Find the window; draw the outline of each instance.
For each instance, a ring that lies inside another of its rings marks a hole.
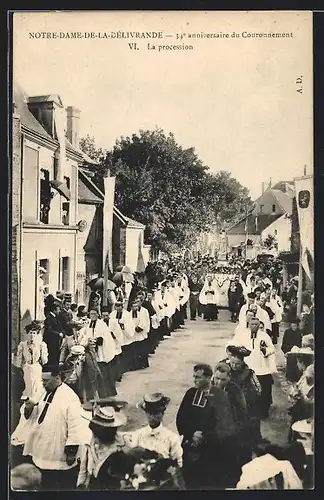
[[[50,175],[48,170],[42,169],[41,168],[40,189],[40,221],[44,224],[49,224],[49,217],[50,205],[52,197],[49,177]]]
[[[61,257],[60,276],[60,289],[64,291],[65,292],[69,292],[69,257],[63,257],[62,259]]]
[[[35,312],[35,319],[42,320],[44,316],[44,298],[48,295],[49,291],[49,259],[41,259],[36,261],[36,298],[35,303],[36,307]]]
[[[278,233],[277,229],[275,229],[274,234],[276,237]]]
[[[272,206],[272,213],[275,214],[276,212],[276,206],[274,203]]]
[[[70,202],[64,199],[64,200],[62,203],[62,223],[65,225],[69,225],[70,219]],[[68,177],[64,177],[64,181],[68,189],[70,190],[70,178]]]
[[[39,193],[40,189],[39,172],[39,151],[25,145],[23,153],[23,187],[22,191],[23,209],[23,217],[24,221],[35,222],[39,220]]]
[[[260,206],[260,213],[264,213],[263,212],[264,205],[262,203]]]

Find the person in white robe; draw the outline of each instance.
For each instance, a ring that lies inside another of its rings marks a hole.
[[[123,304],[120,300],[115,303],[115,309],[111,313],[109,319],[109,327],[112,332],[117,338],[121,348],[122,352],[120,356],[120,370],[121,374],[128,372],[131,368],[132,364],[132,345],[134,341],[135,335],[135,331],[133,325],[131,314],[130,312],[123,308]]]
[[[259,318],[264,324],[266,329],[269,329],[271,332],[271,322],[269,316],[266,311],[263,310],[260,306],[255,303],[256,298],[256,294],[255,293],[252,293],[248,294],[248,302],[241,307],[239,315],[239,324],[244,327],[244,326],[246,322],[246,314],[247,310],[253,310],[253,312],[255,312],[256,317],[260,317]]]
[[[79,339],[79,344],[92,348],[92,352],[94,353],[95,359],[98,364],[101,376],[97,377],[98,389],[98,393],[100,397],[105,397],[117,395],[114,376],[114,371],[110,362],[114,359],[115,353],[115,343],[108,327],[104,321],[98,317],[98,311],[92,308],[89,312],[90,320],[89,324],[85,326],[80,330]]]
[[[42,374],[42,366],[48,362],[48,351],[46,343],[42,341],[41,331],[42,327],[41,323],[37,321],[34,321],[25,327],[25,329],[27,336],[27,340],[20,342],[17,349],[16,366],[22,369],[25,386],[25,388],[21,399],[35,398],[38,394],[43,391]]]
[[[250,320],[249,327],[249,332],[243,332],[235,337],[235,344],[244,346],[252,353],[247,357],[245,359],[246,364],[254,371],[258,378],[262,389],[260,403],[260,408],[261,418],[267,418],[269,414],[269,410],[272,403],[272,389],[273,379],[272,375],[277,372],[275,357],[275,348],[269,335],[265,332],[259,330],[260,322],[259,318],[255,317]]]
[[[180,308],[182,320],[182,324],[184,324],[184,320],[187,319],[187,308],[190,295],[190,291],[188,283],[188,279],[186,279],[186,280],[182,278],[183,279],[179,281],[180,294],[179,292]]]
[[[163,308],[161,311],[161,315],[163,310],[164,317],[160,323],[163,336],[163,338],[169,337],[172,334],[170,333],[171,327],[171,321],[172,317],[175,313],[176,309],[176,303],[173,295],[170,290],[170,282],[165,280],[159,284],[159,288],[156,292],[155,297],[159,305],[159,308],[163,304]]]
[[[207,321],[218,320],[218,309],[217,305],[219,301],[218,287],[212,275],[208,274],[206,277],[204,285],[199,295],[199,301],[204,307],[204,319]]]
[[[250,273],[247,275],[246,282],[246,286],[251,288],[255,287],[256,274],[256,270],[255,269],[251,269]],[[252,289],[251,291],[253,291]]]
[[[275,288],[271,288],[270,295],[268,298],[268,302],[269,306],[274,313],[274,316],[271,321],[272,331],[272,339],[274,344],[277,344],[278,339],[279,335],[279,327],[282,320],[283,309],[283,305],[282,301]]]
[[[131,305],[131,314],[133,326],[134,331],[135,331],[133,347],[133,368],[134,370],[147,368],[149,365],[148,360],[148,356],[147,341],[150,328],[150,317],[147,309],[141,306],[141,302],[138,297]]]
[[[109,306],[110,311],[114,310],[114,306],[117,300],[117,298],[116,294],[114,290],[108,290],[107,295],[107,299]]]
[[[39,269],[39,275],[37,278],[37,303],[36,320],[42,321],[45,319],[44,310],[44,300],[48,292],[48,285],[45,284],[44,279],[45,275],[47,272],[45,268],[41,267]]]
[[[249,327],[251,319],[255,317],[255,312],[251,311],[252,310],[247,310],[246,313],[246,321],[244,325],[240,323],[236,326],[234,332],[233,339],[235,339],[243,335],[249,335],[250,330]]]
[[[29,400],[24,404],[22,409],[25,419],[30,422],[30,430],[24,446],[23,455],[31,457],[33,462],[40,470],[42,474],[42,489],[67,490],[76,488],[77,472],[77,456],[80,445],[84,443],[85,436],[84,431],[84,425],[81,415],[81,405],[79,399],[72,389],[63,382],[59,369],[55,367],[51,368],[47,366],[42,373],[44,388],[43,392],[37,401]]]

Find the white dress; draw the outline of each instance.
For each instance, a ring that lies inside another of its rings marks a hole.
[[[43,391],[42,376],[42,365],[46,364],[48,360],[48,351],[46,343],[40,340],[38,340],[32,344],[27,341],[20,342],[17,352],[17,366],[23,370],[25,389],[23,393],[23,397],[30,398],[32,399]]]

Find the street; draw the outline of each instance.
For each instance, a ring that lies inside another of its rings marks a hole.
[[[225,344],[231,337],[236,325],[229,321],[229,312],[221,309],[218,322],[207,322],[198,317],[196,321],[187,320],[185,328],[172,333],[172,337],[163,340],[157,348],[155,354],[149,357],[150,368],[138,371],[125,373],[117,388],[118,398],[126,400],[128,404],[126,411],[129,419],[124,429],[130,431],[146,424],[145,414],[139,409],[135,405],[145,393],[156,392],[162,392],[171,399],[164,418],[164,425],[172,430],[176,430],[175,421],[177,410],[184,394],[191,385],[193,366],[197,363],[202,362],[207,363],[214,367],[216,363],[225,357]],[[284,359],[279,347],[282,335],[281,331],[276,357],[278,369],[278,374],[274,376],[273,398],[274,402],[268,419],[262,422],[262,436],[277,444],[284,444],[287,440],[289,422],[287,411],[288,400],[285,391],[286,385],[283,371]]]

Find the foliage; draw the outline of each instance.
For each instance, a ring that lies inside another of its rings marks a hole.
[[[105,164],[105,160],[107,152],[101,148],[97,148],[95,142],[95,138],[87,133],[86,137],[81,138],[79,144],[80,149],[94,162],[86,162],[89,172],[92,173],[92,180],[97,184],[99,188],[103,190],[103,177],[107,176],[108,172]]]
[[[263,242],[264,247],[270,249],[271,249],[275,246],[276,240],[275,236],[270,234],[268,234],[268,235]]]
[[[172,133],[167,135],[159,128],[152,131],[141,131],[131,137],[121,137],[106,155],[100,166],[101,175],[107,172],[116,177],[116,186],[115,203],[122,213],[146,225],[146,240],[156,250],[161,250],[167,253],[173,253],[194,244],[199,233],[209,230],[211,225],[217,222],[230,221],[234,215],[244,214],[251,201],[245,188],[226,171],[211,173],[198,157],[194,148],[182,148],[176,141]]]

